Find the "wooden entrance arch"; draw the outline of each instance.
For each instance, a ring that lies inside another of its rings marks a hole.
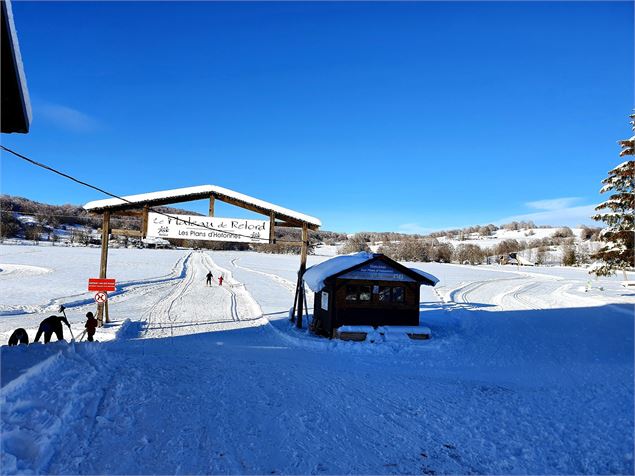
[[[308,230],[318,230],[322,223],[319,219],[215,185],[198,186],[94,201],[87,203],[83,208],[93,214],[101,214],[103,218],[101,241],[101,254],[99,278],[107,278],[108,242],[110,234],[141,238],[145,238],[148,230],[148,215],[152,207],[170,205],[194,200],[209,199],[209,216],[213,217],[216,200],[267,216],[270,222],[269,238],[263,242],[276,243],[275,234],[275,227],[301,228],[302,233],[301,242],[287,242],[301,246],[300,265],[291,319],[296,322],[297,327],[302,327],[303,314],[306,306],[306,301],[302,278],[306,269],[309,239]],[[131,230],[111,229],[110,224],[111,216],[133,216],[141,218],[141,230]],[[98,305],[98,320],[109,322],[108,303]]]

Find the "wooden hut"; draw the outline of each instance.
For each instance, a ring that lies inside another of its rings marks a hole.
[[[406,267],[382,254],[362,253],[339,256],[309,268],[304,275],[304,282],[315,294],[313,320],[313,328],[316,333],[331,337],[335,329],[343,325],[363,326],[419,326],[420,285],[434,286],[438,281],[435,277],[419,270]]]

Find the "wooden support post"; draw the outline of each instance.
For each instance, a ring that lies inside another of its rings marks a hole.
[[[214,216],[215,203],[215,199],[214,195],[210,195],[209,210],[209,216],[212,217]]]
[[[99,277],[103,279],[107,277],[108,244],[110,228],[110,211],[104,211],[103,216],[101,242],[101,251],[100,270]],[[97,312],[97,320],[100,327],[103,326],[104,318],[104,304],[99,302]],[[105,322],[109,322],[109,316],[106,306]]]
[[[148,218],[149,208],[146,204],[143,209],[142,219],[141,234],[142,239],[146,238],[148,226]]]
[[[298,287],[299,287],[297,295],[298,303],[297,310],[298,308],[298,314],[295,327],[302,328],[303,308],[304,302],[302,288],[303,290],[303,276],[306,269],[306,264],[308,252],[308,225],[303,222],[302,231],[302,237],[301,260],[298,276]]]
[[[295,322],[296,309],[297,305],[298,298],[300,291],[300,281],[299,272],[298,275],[298,279],[296,284],[296,288],[294,298],[293,306],[290,319],[291,322]]]
[[[305,286],[304,282],[302,282],[301,288],[302,296],[303,294],[304,305],[305,311],[308,316],[308,311],[309,307],[308,305]],[[307,324],[309,325],[310,323],[307,318]]]
[[[273,212],[274,211],[270,212],[270,223],[269,240],[269,244],[275,244],[275,221],[276,221],[275,217],[275,213]]]

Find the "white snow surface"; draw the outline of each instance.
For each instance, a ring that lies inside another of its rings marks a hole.
[[[572,268],[511,268],[500,266],[468,266],[426,263],[424,267],[440,279],[437,287],[421,287],[420,324],[431,331],[431,340],[415,341],[399,336],[356,343],[315,337],[287,322],[300,258],[247,252],[206,252],[122,249],[111,254],[109,274],[123,284],[109,301],[113,323],[99,330],[96,343],[58,343],[0,348],[1,380],[0,399],[0,473],[5,474],[473,474],[633,474],[633,317],[635,293],[620,286],[621,277],[590,278],[584,270]],[[66,309],[75,337],[82,331],[84,313],[95,305],[84,300],[85,281],[99,265],[98,249],[0,245],[0,303],[5,311],[0,326],[5,342],[14,327],[25,327],[31,338],[52,304],[77,299]],[[214,274],[214,285],[204,286],[208,270]],[[309,256],[311,266],[327,257]],[[421,263],[402,263],[413,268]]]
[[[186,198],[193,195],[217,193],[235,199],[284,215],[315,225],[321,226],[321,221],[316,218],[258,199],[226,188],[214,185],[203,185],[197,186],[126,196],[122,197],[123,199],[114,198],[92,201],[84,205],[84,209],[88,210],[112,207],[128,203],[140,203],[145,201],[169,198]]]

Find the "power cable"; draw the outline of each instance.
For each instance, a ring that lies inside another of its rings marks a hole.
[[[138,206],[139,204],[105,190],[101,188],[78,179],[72,176],[47,165],[34,160],[0,144],[0,148],[13,155],[34,165],[54,173],[79,184],[97,191],[111,197],[122,201],[129,204]],[[255,238],[249,235],[245,235],[238,233],[218,229],[199,223],[190,223],[188,224],[193,225],[213,231],[227,234],[238,237],[261,240],[264,242],[268,242],[270,238]],[[153,212],[178,221],[184,221],[174,216],[158,210],[152,207],[149,207]],[[276,240],[277,243],[295,243],[291,241]]]

